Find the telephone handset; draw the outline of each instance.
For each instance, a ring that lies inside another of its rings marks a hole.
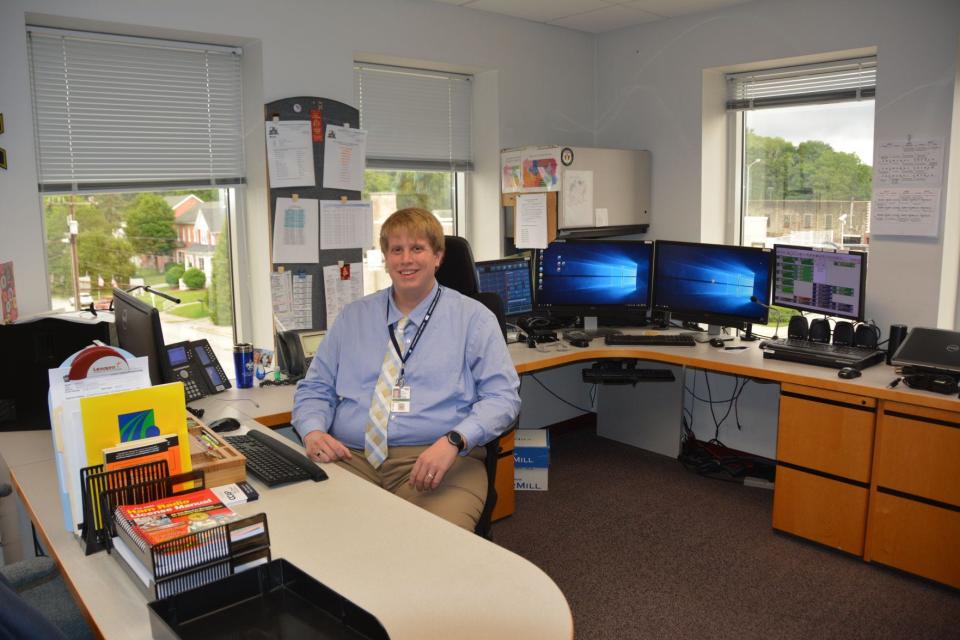
[[[197,341],[188,341],[166,345],[165,349],[169,367],[167,377],[170,382],[179,381],[184,384],[187,403],[222,391],[232,387],[208,341],[204,339]]]
[[[324,330],[293,330],[277,333],[280,359],[279,364],[282,371],[293,377],[302,377],[309,368],[316,350],[326,334]]]

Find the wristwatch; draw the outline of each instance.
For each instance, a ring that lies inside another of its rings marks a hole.
[[[449,431],[446,435],[447,440],[453,445],[457,448],[458,452],[462,452],[466,445],[466,443],[463,437],[459,432],[455,431]]]

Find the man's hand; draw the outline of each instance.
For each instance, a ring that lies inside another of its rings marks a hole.
[[[307,434],[304,439],[304,446],[309,457],[314,460],[321,462],[334,462],[340,460],[353,458],[348,448],[335,438],[329,434],[320,430],[316,430]]]
[[[408,483],[419,491],[433,490],[439,487],[445,475],[456,459],[459,453],[457,447],[450,443],[444,435],[421,454],[415,463],[411,471]]]

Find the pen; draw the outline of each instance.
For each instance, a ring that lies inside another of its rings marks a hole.
[[[894,388],[898,386],[902,379],[902,377],[897,377],[889,383],[887,388]]]
[[[746,346],[727,346],[723,348],[725,349],[723,350],[741,350],[749,348]]]

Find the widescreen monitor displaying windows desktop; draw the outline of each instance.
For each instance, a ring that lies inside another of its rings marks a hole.
[[[746,324],[763,324],[767,323],[770,298],[773,252],[769,249],[749,247],[663,241],[657,240],[653,288],[653,309],[668,312],[675,318],[694,322],[746,328]]]
[[[479,284],[479,291],[497,293],[503,302],[505,316],[512,319],[532,312],[533,308],[530,261],[529,257],[521,257],[477,262],[476,267]]]
[[[855,251],[840,251],[788,245],[775,245],[775,275],[773,291],[773,304],[788,308],[859,321],[863,320],[864,310],[866,267],[867,253]]]
[[[644,316],[649,306],[650,282],[652,272],[653,242],[647,241],[600,240],[582,240],[550,243],[547,248],[536,252],[534,277],[535,281],[534,298],[536,308],[552,315],[626,319]]]

